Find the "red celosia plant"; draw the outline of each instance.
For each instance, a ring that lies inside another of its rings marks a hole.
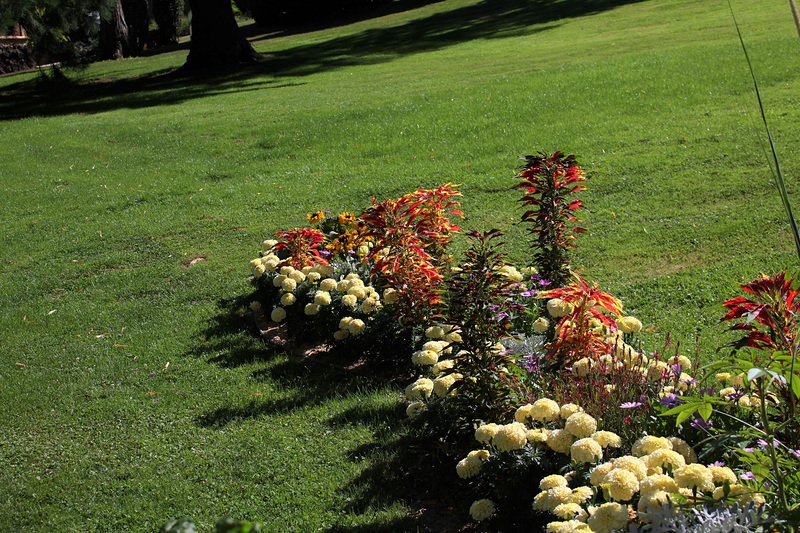
[[[279,231],[276,235],[280,240],[274,247],[275,250],[287,250],[290,256],[284,263],[290,265],[298,271],[307,265],[322,264],[326,266],[327,262],[320,254],[320,250],[325,240],[325,236],[318,230],[311,228],[296,228],[291,230]]]
[[[375,243],[369,258],[374,260],[371,274],[380,274],[397,292],[400,316],[410,323],[419,323],[425,320],[441,301],[440,286],[443,279],[440,269],[445,258],[445,250],[450,241],[450,233],[461,229],[449,221],[446,215],[455,214],[464,216],[459,210],[450,208],[459,204],[449,198],[460,195],[450,183],[433,190],[421,189],[398,199],[377,203],[365,211],[361,218],[370,227]]]
[[[565,156],[560,151],[550,155],[540,152],[540,155],[526,157],[527,162],[517,177],[523,179],[516,187],[525,189],[525,195],[520,199],[524,206],[532,206],[523,216],[521,220],[532,223],[530,231],[535,237],[534,263],[542,277],[557,287],[565,285],[569,278],[569,248],[574,247],[575,234],[585,232],[581,227],[568,227],[579,220],[571,213],[583,207],[579,199],[567,200],[569,194],[586,188],[575,184],[587,180],[574,155]]]
[[[560,308],[564,314],[557,326],[554,340],[548,344],[545,359],[551,364],[560,367],[586,357],[592,359],[598,358],[612,349],[607,339],[608,334],[614,332],[617,328],[614,318],[604,313],[603,310],[620,317],[623,304],[614,296],[598,289],[598,284],[589,285],[578,274],[573,274],[575,281],[568,286],[541,292],[537,297],[551,299],[547,305],[552,315],[555,308]]]

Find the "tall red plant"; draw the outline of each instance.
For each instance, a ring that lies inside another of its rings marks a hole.
[[[572,214],[583,207],[579,199],[567,200],[568,195],[587,188],[576,184],[587,180],[574,155],[565,156],[560,151],[549,155],[541,152],[536,156],[526,156],[527,162],[517,177],[522,180],[516,187],[526,189],[521,201],[523,205],[532,207],[523,214],[522,220],[531,223],[530,231],[535,237],[533,262],[542,277],[558,287],[565,285],[569,278],[569,249],[575,246],[576,234],[586,232],[582,227],[569,227],[580,221]]]
[[[325,236],[318,230],[311,228],[296,228],[291,230],[280,231],[275,235],[281,239],[274,247],[275,250],[287,250],[290,256],[281,264],[287,264],[298,270],[307,265],[320,264],[325,265],[329,263],[320,255],[320,250],[325,240]]]

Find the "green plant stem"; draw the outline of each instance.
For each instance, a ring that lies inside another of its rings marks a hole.
[[[760,415],[762,420],[763,430],[767,437],[767,450],[771,461],[778,492],[779,502],[782,507],[784,512],[788,513],[790,509],[786,496],[783,480],[783,476],[777,458],[774,442],[774,433],[770,424],[767,412],[766,388],[764,378],[759,378],[756,382],[758,387],[760,403]]]

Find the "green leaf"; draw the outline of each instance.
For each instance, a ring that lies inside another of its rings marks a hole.
[[[711,416],[713,411],[713,407],[711,403],[704,403],[699,406],[698,411],[699,415],[704,419],[707,423]]]
[[[676,427],[689,418],[695,412],[695,408],[691,410],[687,410],[680,413],[676,419]]]
[[[764,369],[760,368],[750,368],[747,373],[747,381],[751,381],[764,376],[768,373]]]

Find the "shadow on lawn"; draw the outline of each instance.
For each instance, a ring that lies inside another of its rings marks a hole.
[[[55,116],[73,113],[95,113],[118,109],[134,109],[176,104],[211,95],[257,91],[297,85],[298,81],[279,83],[279,77],[300,77],[328,70],[385,62],[404,56],[437,50],[468,41],[526,35],[545,31],[557,27],[561,20],[595,13],[642,0],[484,0],[477,3],[391,27],[375,28],[325,41],[273,52],[268,51],[261,62],[214,75],[204,73],[200,76],[179,69],[158,72],[138,78],[63,85],[49,91],[43,90],[35,80],[10,85],[0,93],[0,120],[10,120],[33,116]],[[268,48],[268,39],[259,49]]]

